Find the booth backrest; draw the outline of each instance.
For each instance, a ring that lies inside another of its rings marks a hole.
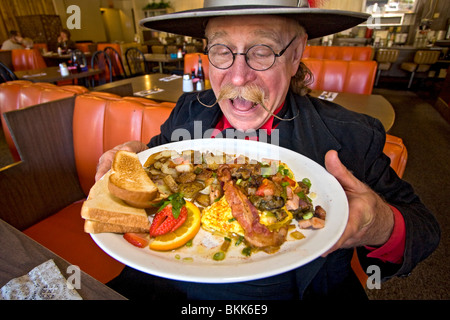
[[[368,61],[372,60],[373,56],[373,49],[370,47],[343,46],[342,46],[306,46],[303,54],[303,58],[327,59],[332,60],[341,60],[350,61],[354,60],[359,61]]]
[[[34,83],[24,80],[17,80],[4,83],[0,85],[0,114],[2,126],[6,141],[14,160],[19,162],[20,158],[19,155],[3,116],[3,113],[10,111],[24,108],[46,102],[66,98],[78,94],[89,92],[85,87],[73,85],[63,86],[58,86],[48,83]]]
[[[383,151],[391,160],[391,166],[400,178],[402,178],[405,170],[406,165],[408,158],[408,154],[407,149],[403,142],[403,140],[399,137],[388,134],[386,136],[386,142]]]
[[[43,68],[46,68],[47,66],[38,48],[34,48],[32,49],[16,49],[12,50],[12,62],[14,69],[14,71],[31,70]]]
[[[76,44],[76,48],[80,50],[84,53],[86,52],[90,52],[90,46],[94,45],[93,44],[93,42],[79,42],[77,43]]]
[[[301,59],[305,65],[310,69],[314,76],[314,81],[309,87],[314,90],[322,90],[336,92],[345,92],[363,94],[371,94],[373,89],[377,68],[377,63],[374,61],[355,61],[333,60],[307,58]]]
[[[34,43],[33,48],[39,49],[38,50],[41,52],[47,52],[48,50],[48,44],[46,43]]]
[[[122,97],[108,93],[93,92],[84,95],[76,96],[73,119],[73,137],[75,161],[79,179],[83,191],[87,194],[94,183],[94,179],[99,157],[105,152],[124,142],[138,140],[148,144],[151,137],[159,133],[161,124],[167,119],[175,104],[171,103],[156,103],[145,98],[129,97]]]

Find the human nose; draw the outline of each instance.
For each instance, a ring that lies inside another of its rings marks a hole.
[[[244,85],[255,78],[254,70],[249,67],[247,63],[245,54],[237,53],[239,54],[235,54],[234,61],[233,65],[229,69],[231,81],[235,86],[240,86]]]

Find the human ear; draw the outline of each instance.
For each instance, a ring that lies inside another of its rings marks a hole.
[[[293,72],[292,76],[294,76],[296,73],[300,64],[305,47],[307,43],[307,38],[309,37],[305,34],[301,36],[299,36],[299,40],[295,41],[294,52],[292,55],[292,60],[291,60],[293,68]]]

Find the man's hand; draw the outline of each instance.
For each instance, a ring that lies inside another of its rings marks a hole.
[[[349,216],[347,225],[341,237],[335,245],[327,252],[322,256],[325,256],[334,251],[340,248],[348,248],[366,245],[375,246],[381,246],[388,240],[392,232],[394,224],[394,215],[391,209],[385,201],[376,193],[365,184],[356,178],[341,162],[336,151],[332,150],[325,155],[325,165],[327,170],[336,178],[343,188],[347,196],[349,205]]]
[[[97,166],[97,173],[96,171],[95,181],[99,180],[100,178],[110,170],[115,155],[117,151],[122,150],[130,151],[137,153],[149,149],[146,145],[139,141],[130,141],[116,147],[106,152],[99,158],[99,162]]]

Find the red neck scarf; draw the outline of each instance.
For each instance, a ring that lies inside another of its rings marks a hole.
[[[225,115],[222,115],[221,119],[220,119],[212,133],[211,138],[215,138],[216,135],[223,131],[227,129],[233,129],[232,125],[229,122]],[[273,123],[274,121],[274,116],[272,115],[259,129],[267,130],[266,131],[268,135],[270,135],[272,131],[272,130],[276,128],[278,124],[277,123],[274,127]],[[280,107],[275,110],[274,114],[276,115],[280,112],[284,105],[284,101]],[[249,139],[253,140],[257,140],[257,137],[246,137]]]

